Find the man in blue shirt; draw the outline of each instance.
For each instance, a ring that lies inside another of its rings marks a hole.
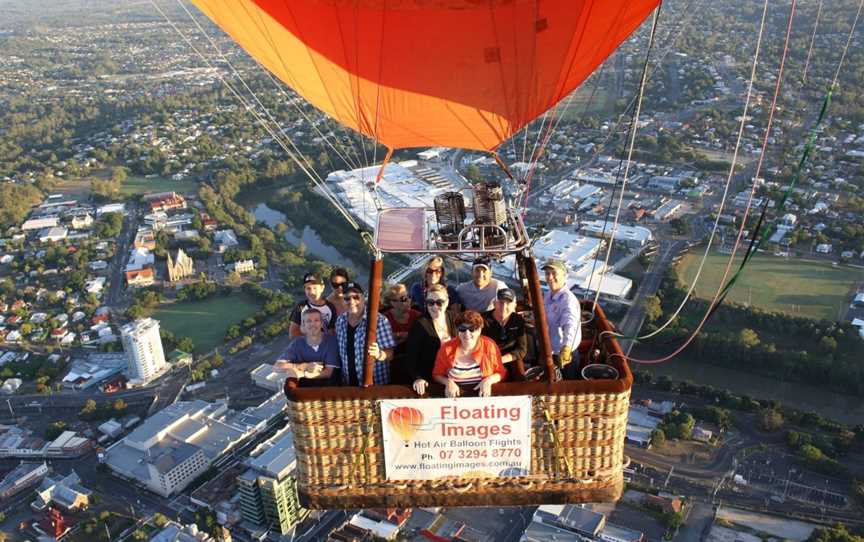
[[[280,360],[280,364],[288,364],[289,377],[296,377],[300,387],[311,387],[333,385],[338,385],[338,373],[340,366],[338,344],[335,335],[324,334],[322,316],[320,311],[314,308],[308,308],[302,315],[301,329],[304,335],[294,339],[287,347]]]
[[[568,271],[564,262],[560,260],[550,259],[542,267],[549,290],[544,294],[544,302],[548,328],[554,358],[561,369],[565,379],[578,379],[578,347],[581,340],[581,309],[578,299],[566,286]]]
[[[376,341],[366,346],[365,342],[366,338],[367,313],[363,288],[355,282],[347,282],[343,288],[343,300],[346,311],[336,319],[336,335],[338,342],[343,384],[351,386],[361,386],[364,378],[365,357],[367,353],[376,360],[373,367],[373,384],[378,385],[388,384],[390,379],[390,364],[396,342],[389,321],[380,312],[374,315],[377,319]]]

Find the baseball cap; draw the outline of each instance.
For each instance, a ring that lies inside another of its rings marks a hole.
[[[307,273],[304,277],[303,281],[304,285],[309,283],[320,284],[325,284],[319,274],[313,273]]]
[[[515,291],[509,288],[505,288],[497,291],[497,299],[508,302],[512,302],[516,300],[516,295]]]
[[[558,271],[566,276],[568,272],[567,268],[565,264],[562,260],[556,259],[548,259],[543,265],[541,269],[543,270],[550,269],[554,269]]]
[[[352,291],[363,295],[364,291],[362,287],[359,283],[353,282],[348,282],[344,284],[342,291],[345,293]]]
[[[486,268],[491,270],[490,261],[488,258],[478,258],[473,261],[472,269],[481,266],[486,267]]]

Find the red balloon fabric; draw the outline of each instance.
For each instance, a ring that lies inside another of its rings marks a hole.
[[[256,60],[317,107],[344,124],[392,148],[443,146],[490,151],[567,96],[629,36],[658,4],[660,0],[192,0],[204,13],[236,40]]]

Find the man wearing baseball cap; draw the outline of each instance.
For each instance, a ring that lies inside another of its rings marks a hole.
[[[335,305],[323,298],[324,288],[324,282],[319,274],[311,272],[304,275],[303,281],[306,299],[296,305],[289,317],[290,321],[289,332],[290,336],[294,337],[298,337],[302,335],[301,323],[302,314],[310,308],[315,308],[321,313],[321,317],[323,329],[327,332],[331,332],[334,328],[337,313]]]
[[[527,337],[525,321],[521,315],[516,312],[516,292],[508,287],[497,292],[493,309],[482,314],[484,320],[483,335],[488,337],[495,341],[499,348],[502,356],[502,361],[508,373],[507,381],[525,381],[524,359],[527,354]]]
[[[472,265],[472,281],[460,284],[456,290],[465,310],[473,310],[482,313],[493,309],[494,302],[498,291],[507,287],[504,283],[491,277],[491,264],[488,258],[477,258]]]
[[[549,259],[542,266],[549,289],[544,294],[544,302],[548,328],[554,359],[560,368],[565,379],[578,379],[578,347],[581,340],[581,310],[579,302],[575,295],[566,286],[568,272],[567,265],[561,260]]]
[[[378,385],[388,384],[390,380],[390,363],[396,343],[389,321],[381,313],[376,313],[377,323],[376,341],[366,346],[366,334],[368,317],[363,288],[357,282],[346,282],[342,289],[346,311],[337,318],[335,327],[338,344],[342,378],[343,383],[350,386],[359,386],[363,384],[366,354],[370,355],[375,361],[373,368],[373,384]]]

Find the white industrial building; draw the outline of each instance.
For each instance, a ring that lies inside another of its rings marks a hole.
[[[615,241],[623,242],[631,246],[640,247],[645,245],[653,239],[653,235],[650,229],[639,226],[631,226],[618,223],[613,232],[613,224],[602,220],[582,221],[580,231],[587,234],[603,238],[608,238],[612,237]]]
[[[278,363],[274,364],[261,364],[251,371],[251,376],[255,385],[274,392],[279,392],[283,389],[284,383],[288,375],[288,366]]]
[[[548,232],[537,240],[533,247],[534,256],[541,263],[549,259],[558,259],[564,261],[569,271],[566,286],[578,295],[585,295],[590,292],[596,292],[599,287],[601,295],[611,298],[625,298],[632,290],[632,280],[613,273],[603,264],[605,242],[595,237],[589,237],[559,229]],[[504,259],[502,264],[493,264],[493,274],[501,279],[516,281],[514,256],[509,256]],[[541,283],[546,284],[541,274]]]
[[[368,187],[375,182],[380,169],[378,165],[347,171],[341,170],[330,173],[326,179],[327,185],[335,192],[338,199],[349,208],[352,215],[371,228],[377,223],[378,203],[383,208],[419,207],[432,208],[435,196],[448,191],[459,191],[469,185],[459,174],[447,169],[434,169],[427,164],[421,164],[414,160],[397,163],[390,162],[385,168],[380,182],[374,194]]]
[[[165,372],[169,367],[166,362],[159,332],[159,322],[151,318],[144,318],[125,325],[121,329],[121,336],[123,347],[127,357],[127,375],[130,380],[129,385],[145,385]]]
[[[136,481],[156,493],[165,496],[181,491],[222,456],[250,437],[269,429],[282,418],[287,399],[281,392],[272,396],[256,407],[249,407],[240,412],[229,409],[226,402],[210,403],[200,400],[172,404],[149,418],[128,435],[107,449],[102,461],[118,475]],[[124,430],[132,424],[126,423]]]
[[[103,460],[106,465],[120,476],[139,482],[155,493],[166,497],[181,491],[221,456],[258,431],[256,427],[246,425],[239,420],[242,414],[229,409],[224,402],[208,403],[200,399],[189,402],[179,402],[169,406],[147,419],[137,428],[121,440],[107,449]]]

